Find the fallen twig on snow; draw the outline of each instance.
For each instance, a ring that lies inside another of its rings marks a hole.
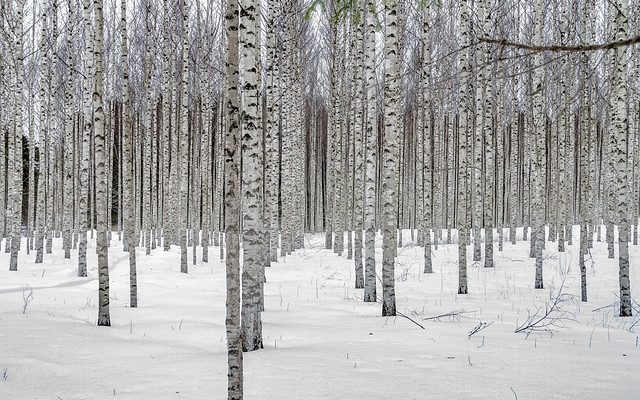
[[[455,310],[446,313],[429,317],[423,318],[423,320],[436,320],[438,321],[443,318],[448,318],[452,320],[458,321],[464,313],[465,314],[472,313],[476,311]]]
[[[425,327],[414,320],[406,315],[396,310],[396,314],[400,315],[400,316],[405,318],[409,320],[424,330],[426,330],[426,328]]]
[[[594,312],[602,310],[608,308],[615,307],[615,303],[614,303],[604,306],[593,309],[592,312]]]
[[[413,319],[399,311],[395,310],[397,315],[407,319],[424,330],[426,330],[426,328],[422,325]],[[377,297],[377,300],[380,302],[383,300],[379,297]],[[382,327],[386,326],[386,320],[385,323]]]
[[[23,289],[23,300],[24,302],[22,311],[23,315],[26,314],[27,308],[29,304],[33,299],[33,290],[30,285],[27,284]]]
[[[547,333],[551,335],[559,328],[563,327],[563,321],[574,320],[574,314],[564,308],[567,304],[574,303],[574,296],[564,293],[563,294],[564,278],[559,289],[555,295],[551,294],[550,299],[540,306],[532,313],[528,310],[528,316],[526,320],[515,329],[515,333],[525,332],[527,337],[532,333]]]
[[[493,321],[489,323],[481,321],[479,321],[478,325],[477,325],[469,332],[468,336],[469,338],[475,334],[485,329],[489,326],[493,324],[494,321]]]

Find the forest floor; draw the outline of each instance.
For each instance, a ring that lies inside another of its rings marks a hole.
[[[308,236],[306,247],[267,269],[263,321],[264,350],[244,354],[244,386],[246,399],[369,399],[581,399],[639,400],[640,396],[640,320],[638,303],[633,318],[617,318],[618,261],[607,259],[606,243],[595,242],[588,265],[589,302],[580,302],[580,275],[577,263],[578,240],[563,253],[557,253],[557,243],[547,242],[543,290],[534,290],[534,260],[528,257],[528,243],[504,244],[504,252],[495,251],[495,268],[487,269],[469,262],[469,295],[457,295],[457,245],[441,245],[434,253],[434,274],[423,274],[423,248],[411,245],[409,232],[405,230],[405,246],[399,249],[396,267],[397,309],[426,329],[403,317],[381,318],[381,303],[362,303],[362,289],[353,289],[353,262],[324,249],[323,235]],[[217,247],[210,247],[211,262],[189,266],[189,274],[179,273],[179,247],[168,253],[159,248],[147,256],[138,248],[139,309],[128,309],[128,260],[115,236],[110,253],[111,327],[97,327],[97,280],[95,242],[89,242],[89,278],[76,278],[77,254],[74,250],[70,261],[63,258],[60,239],[55,239],[53,255],[46,255],[44,264],[34,265],[35,252],[22,254],[18,272],[8,272],[9,255],[0,252],[0,400],[73,399],[226,399],[225,272]],[[551,336],[547,333],[514,333],[515,328],[559,291],[563,281],[563,318]],[[640,299],[640,247],[630,245],[632,293]],[[24,298],[31,289],[32,298],[23,314]],[[486,323],[484,329],[469,337],[478,323]],[[427,319],[452,312],[458,315]]]

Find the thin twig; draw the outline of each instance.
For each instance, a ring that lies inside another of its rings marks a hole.
[[[401,316],[409,320],[424,330],[426,330],[426,328],[422,325],[417,322],[413,319],[402,313],[396,310],[396,313]]]
[[[442,318],[448,317],[454,319],[459,319],[461,315],[474,312],[476,311],[474,311],[454,310],[456,311],[452,311],[442,314],[425,318],[423,318],[423,322],[425,320],[439,320]]]

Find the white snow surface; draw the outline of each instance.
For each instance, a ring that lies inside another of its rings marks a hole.
[[[405,245],[397,250],[396,283],[397,310],[424,326],[425,330],[403,317],[381,317],[381,303],[363,303],[361,289],[354,289],[354,262],[324,249],[324,234],[306,236],[306,248],[273,264],[266,272],[265,311],[262,315],[264,349],[244,354],[244,399],[369,399],[581,399],[640,400],[640,318],[636,301],[633,318],[617,318],[618,274],[617,259],[607,259],[606,243],[596,241],[587,262],[589,302],[580,302],[580,275],[577,263],[578,240],[563,253],[557,253],[557,243],[546,242],[543,290],[534,290],[534,259],[528,258],[528,242],[506,243],[501,253],[495,243],[495,269],[486,269],[469,261],[469,295],[457,295],[457,244],[442,244],[434,252],[434,274],[423,274],[423,248],[412,245],[410,231],[404,231]],[[189,274],[180,273],[180,250],[174,246],[169,253],[158,247],[149,257],[138,247],[139,308],[128,308],[129,276],[127,256],[114,233],[110,249],[111,327],[97,327],[97,279],[95,241],[89,240],[89,278],[76,278],[77,250],[70,260],[64,259],[61,239],[55,239],[53,255],[45,254],[44,264],[34,264],[35,252],[27,255],[24,239],[17,272],[8,272],[9,254],[0,253],[0,400],[79,399],[226,399],[227,376],[225,325],[225,268],[217,247],[210,247],[210,263],[201,263],[199,247],[197,265],[193,266],[189,247]],[[514,334],[515,327],[559,289],[567,270],[563,292],[576,297],[563,308],[572,316],[551,334]],[[640,299],[640,249],[630,245],[632,295]],[[429,317],[463,309],[460,317],[423,320]],[[33,289],[33,298],[23,315],[25,287]],[[468,334],[480,322],[491,324],[470,338]],[[378,297],[383,293],[378,281]],[[380,269],[381,249],[377,255]]]

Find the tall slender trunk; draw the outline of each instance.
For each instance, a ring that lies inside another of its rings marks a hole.
[[[122,127],[124,161],[123,176],[124,180],[123,189],[123,195],[125,203],[124,211],[125,215],[125,236],[127,239],[127,247],[129,259],[130,307],[137,307],[138,303],[137,282],[136,249],[138,245],[136,231],[136,210],[134,201],[135,195],[135,187],[134,176],[135,172],[133,150],[132,126],[130,113],[129,78],[128,46],[126,10],[127,0],[121,0],[121,23],[120,27],[121,41],[121,59],[123,71]]]
[[[10,152],[9,162],[13,164],[13,177],[11,186],[12,202],[12,215],[8,219],[12,224],[11,251],[9,269],[11,271],[17,271],[18,257],[18,253],[20,249],[21,237],[22,211],[22,197],[23,167],[22,147],[23,129],[22,115],[23,101],[24,59],[23,39],[24,25],[24,12],[25,0],[19,0],[17,6],[15,33],[16,40],[14,49],[16,56],[16,76],[14,110],[14,117],[15,129],[13,137],[8,140],[15,140],[13,147],[13,158],[11,155],[11,145]]]
[[[260,93],[258,85],[259,79],[259,60],[260,52],[256,50],[259,25],[260,6],[257,0],[240,0],[240,25],[239,33],[242,65],[244,66],[242,78],[241,95],[243,101],[240,113],[242,124],[242,171],[243,227],[242,240],[243,244],[242,305],[242,325],[243,351],[252,351],[262,348],[262,326],[260,310],[261,296],[261,270],[264,266],[262,254],[262,239],[261,235],[263,230],[261,214],[262,198],[262,168],[261,157],[262,149],[261,120],[259,112]]]
[[[144,78],[144,83],[143,122],[143,127],[141,137],[143,144],[142,148],[143,158],[143,170],[141,170],[143,206],[142,218],[146,255],[149,255],[151,251],[151,241],[153,222],[151,188],[153,179],[152,150],[152,142],[155,136],[152,123],[155,108],[151,96],[151,82],[153,74],[154,63],[152,62],[151,45],[152,38],[151,23],[151,3],[147,1],[144,7],[144,17],[146,32],[144,41],[145,47],[145,52],[143,64]]]
[[[628,245],[629,237],[629,223],[628,218],[629,210],[628,197],[629,193],[628,172],[627,164],[628,160],[627,125],[628,120],[627,109],[627,88],[625,80],[626,52],[626,47],[622,46],[617,48],[615,52],[615,64],[612,73],[613,104],[612,111],[613,115],[612,119],[613,125],[610,134],[614,136],[614,158],[616,178],[616,184],[618,191],[616,198],[617,220],[619,232],[619,277],[620,299],[620,317],[632,316],[632,305],[629,272],[630,274]],[[621,41],[627,37],[628,14],[628,0],[615,0],[616,41]]]
[[[458,119],[458,162],[457,207],[458,245],[458,263],[459,271],[458,294],[468,294],[467,281],[467,271],[466,248],[468,237],[467,201],[466,197],[468,177],[467,144],[467,137],[469,129],[470,100],[469,96],[470,86],[468,81],[469,67],[469,57],[467,47],[470,43],[469,20],[469,6],[467,0],[461,0],[460,7],[460,19],[461,23],[460,34],[461,34],[460,43],[461,50],[460,55],[460,77]]]
[[[99,283],[99,297],[98,326],[110,326],[109,297],[108,232],[109,228],[107,204],[107,174],[105,162],[105,115],[103,107],[103,43],[104,37],[103,28],[104,24],[103,15],[103,5],[102,0],[93,0],[95,24],[95,47],[94,52],[95,60],[95,85],[93,95],[95,151],[96,177],[96,203],[97,225],[97,240]]]
[[[170,135],[170,129],[172,106],[172,96],[170,76],[169,53],[169,48],[170,14],[168,0],[163,0],[162,55],[162,141],[163,148],[162,167],[162,177],[163,181],[162,188],[162,223],[163,245],[165,251],[169,251],[171,245],[174,232],[173,219],[174,204],[173,175],[171,171],[175,169],[175,159],[176,155],[172,150],[171,143],[176,141],[175,135]]]
[[[266,159],[265,203],[266,209],[269,244],[269,262],[278,262],[278,240],[279,236],[278,217],[278,199],[279,141],[278,118],[280,101],[276,98],[278,86],[279,70],[279,63],[281,59],[276,48],[276,1],[268,0],[266,6],[266,17],[267,31],[266,40],[267,46],[265,94],[266,98],[266,133],[265,137]]]
[[[495,70],[488,73],[488,81],[482,84],[485,86],[483,104],[483,125],[482,129],[484,140],[485,172],[484,191],[484,214],[485,244],[485,259],[484,267],[494,268],[493,243],[494,215],[495,171],[496,167],[495,158],[494,136],[496,133],[494,130],[494,100],[492,76],[497,72]],[[493,25],[492,19],[493,15],[488,2],[484,0],[481,5],[483,9],[484,19],[483,23],[485,31],[490,32]],[[484,49],[484,61],[489,63],[491,56],[491,50],[488,45]]]
[[[241,192],[239,171],[240,165],[239,88],[240,84],[239,77],[238,33],[239,23],[239,6],[237,0],[227,0],[225,14],[225,29],[227,33],[226,76],[226,123],[224,157],[224,187],[226,258],[226,275],[227,291],[226,314],[226,325],[228,360],[228,400],[241,400],[243,396],[243,363],[241,326],[240,247],[239,243],[240,225],[240,210]]]
[[[543,64],[543,55],[540,51],[534,55],[534,70],[532,71],[533,87],[533,138],[534,142],[533,177],[533,194],[534,230],[531,235],[535,235],[535,289],[543,289],[543,249],[545,237],[545,217],[543,200],[545,179],[543,167],[543,153],[545,149],[545,130],[546,118],[544,109]],[[542,43],[544,26],[544,5],[542,0],[535,0],[533,10],[534,32],[533,39],[534,43]]]
[[[188,125],[189,121],[188,104],[189,56],[189,36],[187,0],[181,1],[182,25],[182,66],[181,81],[179,141],[180,139],[179,160],[180,194],[179,204],[180,220],[179,218],[178,229],[180,239],[181,255],[181,273],[188,273],[187,252],[188,210]]]
[[[81,149],[80,182],[79,216],[80,220],[78,260],[78,276],[87,277],[87,259],[86,261],[87,248],[88,188],[89,150],[89,139],[93,123],[91,97],[93,91],[92,85],[96,83],[93,78],[92,61],[93,54],[92,26],[90,12],[90,0],[84,0],[83,5],[83,12],[86,52],[87,58],[85,72],[83,100],[83,117],[84,123],[82,131]]]
[[[50,81],[49,56],[46,43],[47,23],[47,7],[43,4],[41,14],[42,20],[41,24],[40,55],[42,58],[42,63],[40,71],[40,107],[39,124],[40,132],[38,148],[38,174],[37,195],[38,201],[36,215],[36,227],[35,234],[36,256],[35,263],[43,263],[44,243],[45,230],[47,213],[46,206],[47,202],[45,193],[48,168],[48,158],[46,151],[48,145],[49,129],[47,122],[47,98],[45,89]],[[0,169],[0,176],[3,176],[2,167],[4,167],[3,161]],[[2,136],[1,141],[1,147],[4,148],[4,139]],[[2,182],[2,187],[0,191],[4,191],[4,182]],[[0,200],[0,207],[4,207],[4,203]]]
[[[433,184],[434,144],[433,131],[431,126],[432,112],[430,99],[431,95],[426,92],[430,77],[430,51],[428,34],[429,30],[429,10],[427,6],[422,15],[422,39],[420,81],[419,85],[421,104],[418,110],[418,134],[421,145],[417,147],[422,161],[416,177],[420,180],[418,187],[422,189],[422,198],[418,199],[418,216],[424,244],[424,273],[433,273],[432,258],[432,247],[431,230],[434,226],[433,209]]]
[[[397,205],[396,201],[397,191],[397,168],[398,160],[399,118],[398,114],[400,101],[400,76],[398,68],[399,63],[398,46],[398,25],[397,13],[399,7],[397,1],[393,0],[385,5],[385,21],[386,25],[385,38],[385,59],[384,112],[385,126],[383,155],[384,159],[383,172],[383,256],[382,283],[383,293],[382,316],[396,316],[394,266],[395,268]]]
[[[375,40],[377,17],[375,13],[376,7],[373,6],[372,0],[369,0],[366,15],[365,50],[366,125],[365,148],[364,219],[365,241],[364,302],[373,302],[377,301],[376,286],[375,251],[376,219],[376,187],[377,157],[376,152],[378,140],[377,130],[376,83],[376,67]]]
[[[365,38],[364,25],[365,21],[359,21],[356,26],[355,37],[356,55],[355,72],[354,121],[354,185],[353,196],[354,242],[355,284],[355,288],[364,288],[364,277],[362,253],[363,237],[363,201],[364,187],[363,183],[364,171],[364,157],[363,146],[365,142],[366,129],[365,112],[366,107],[364,95],[365,95],[364,66],[364,56]],[[366,6],[367,2],[365,0],[362,4],[363,10],[363,16],[367,14]]]
[[[75,106],[75,91],[74,78],[75,68],[73,42],[73,28],[75,24],[73,7],[72,2],[68,0],[68,16],[69,20],[66,24],[67,29],[66,36],[66,50],[67,58],[66,62],[67,80],[65,90],[65,99],[64,116],[65,120],[63,150],[63,169],[62,180],[64,189],[62,193],[63,203],[63,240],[64,258],[70,259],[71,255],[73,222],[73,212],[74,200],[73,181],[74,167],[73,163],[74,155],[74,145],[73,141]]]

